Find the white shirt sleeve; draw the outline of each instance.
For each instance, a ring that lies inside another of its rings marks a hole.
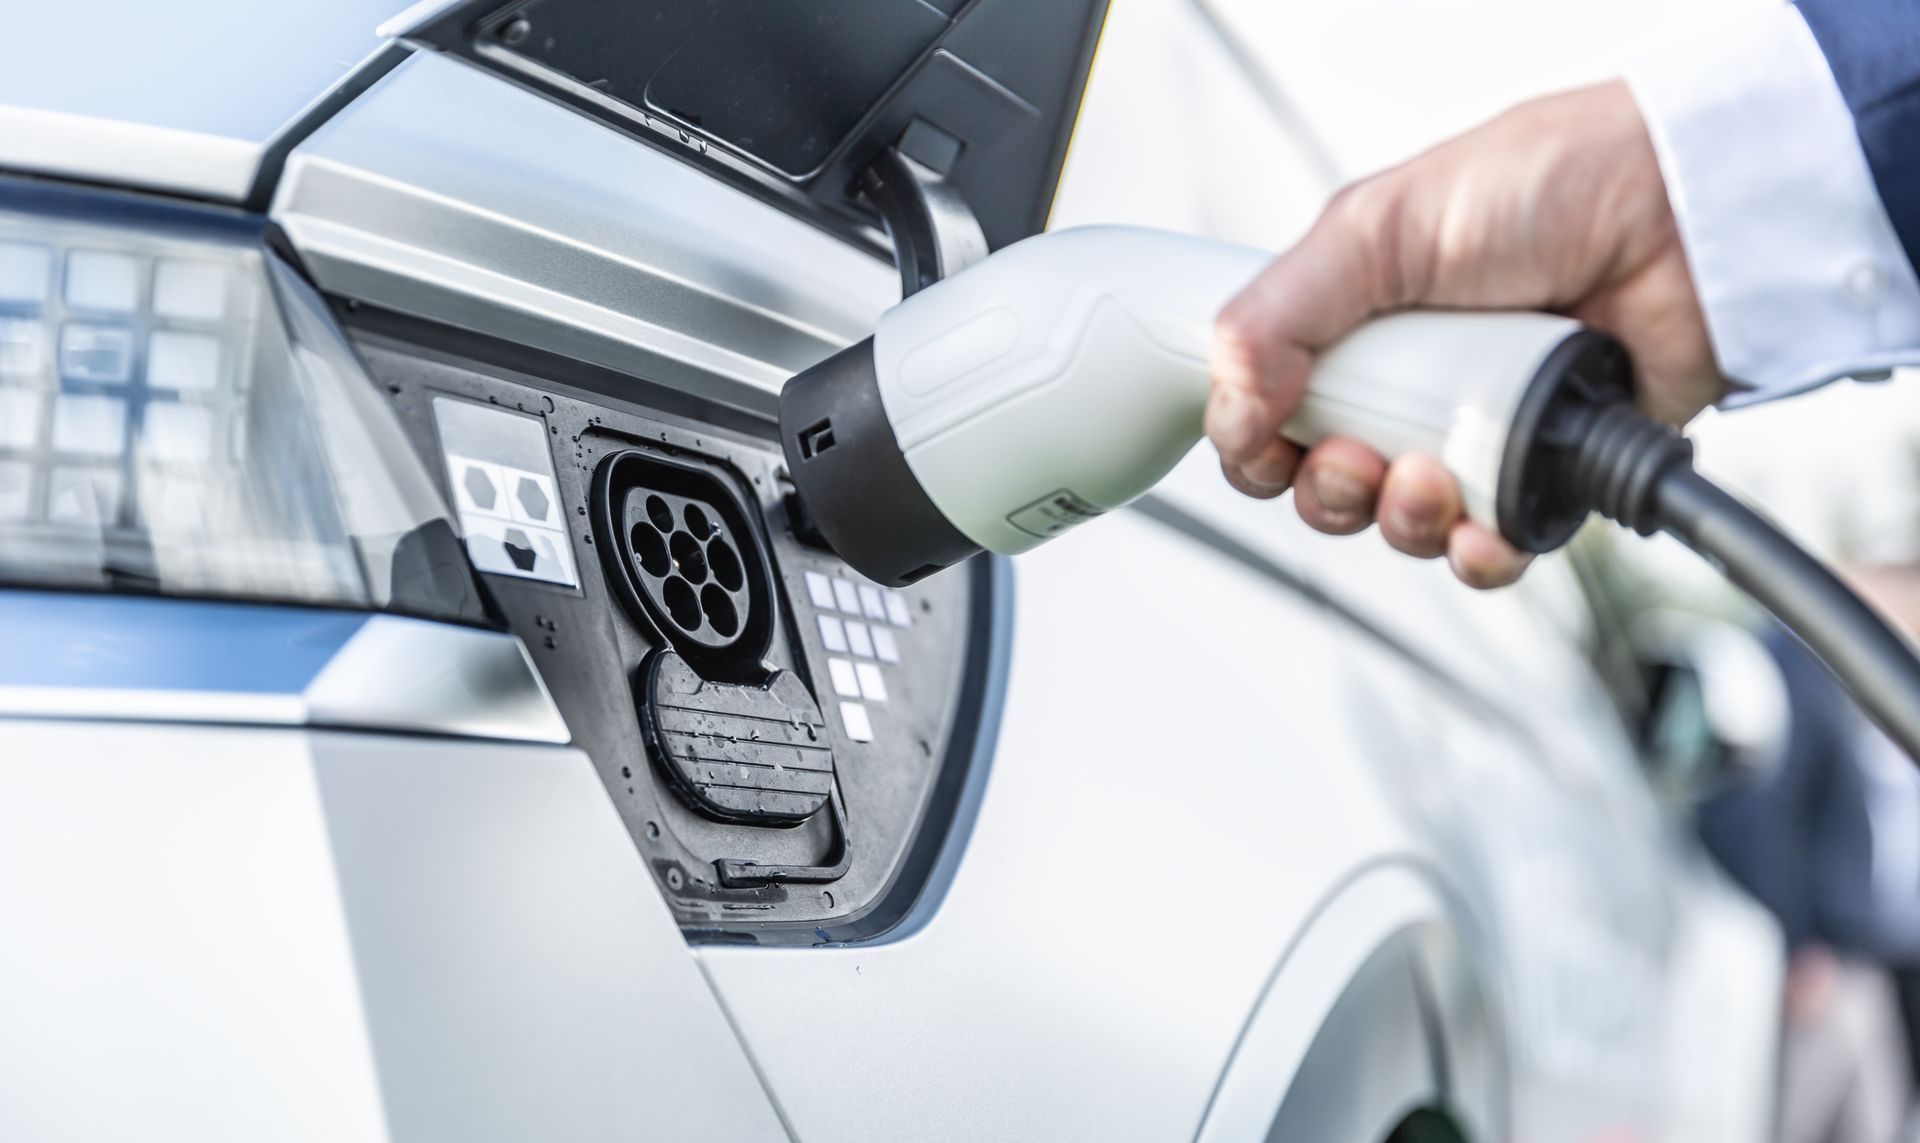
[[[1812,388],[1840,376],[1879,373],[1896,366],[1920,364],[1920,284],[1882,205],[1848,108],[1816,40],[1796,8],[1784,4],[1747,14],[1718,35],[1643,61],[1627,78],[1651,133],[1718,362],[1736,389],[1724,404],[1732,406]]]

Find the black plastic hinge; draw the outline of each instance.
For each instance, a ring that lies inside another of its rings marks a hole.
[[[939,171],[910,156],[898,146],[888,146],[862,175],[859,187],[879,215],[894,248],[895,261],[901,277],[902,297],[908,296],[986,257],[988,245],[978,220],[962,195]]]

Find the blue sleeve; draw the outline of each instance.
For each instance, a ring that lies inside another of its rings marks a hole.
[[[1798,0],[1797,7],[1822,49],[1850,111],[1881,200],[1911,264],[1920,269],[1920,0]]]

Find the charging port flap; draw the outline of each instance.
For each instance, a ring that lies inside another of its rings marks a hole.
[[[825,806],[833,786],[833,756],[820,708],[793,672],[777,671],[765,686],[721,684],[705,681],[674,651],[656,651],[642,673],[641,715],[648,747],[680,793],[700,812],[722,820],[765,825],[798,825]]]

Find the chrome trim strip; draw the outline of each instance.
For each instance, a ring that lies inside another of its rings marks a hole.
[[[0,591],[0,628],[19,651],[0,660],[0,716],[344,728],[544,743],[567,743],[571,735],[522,642],[513,635],[393,615],[151,597]]]
[[[869,332],[879,313],[898,299],[896,276],[889,265],[702,173],[528,92],[446,57],[416,53],[292,152],[271,210],[323,289],[399,312],[507,339],[661,383],[758,416],[773,416],[778,390],[790,375]]]

